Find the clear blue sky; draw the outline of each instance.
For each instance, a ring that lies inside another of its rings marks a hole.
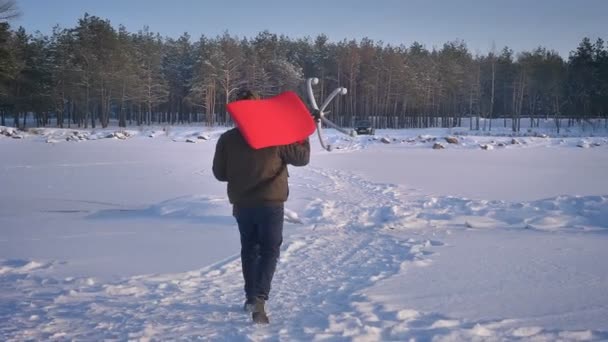
[[[365,37],[396,45],[417,41],[429,48],[440,47],[447,41],[460,39],[465,41],[472,52],[487,53],[494,43],[498,51],[506,45],[517,51],[530,50],[540,45],[556,50],[564,57],[575,48],[583,37],[608,39],[608,0],[370,0],[300,0],[296,1],[258,0],[215,0],[211,1],[201,0],[16,0],[23,16],[13,22],[13,26],[23,26],[30,32],[38,30],[48,35],[56,23],[63,27],[74,27],[85,12],[110,20],[113,25],[124,24],[130,32],[136,32],[145,25],[164,36],[176,37],[187,31],[196,40],[203,34],[213,37],[226,31],[234,35],[252,37],[264,30],[297,38],[325,33],[333,41]]]

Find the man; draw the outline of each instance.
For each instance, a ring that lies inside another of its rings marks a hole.
[[[254,149],[249,146],[238,129],[234,128],[222,134],[217,143],[213,163],[213,175],[220,181],[226,181],[229,200],[233,207],[233,214],[237,221],[240,233],[242,270],[245,286],[246,301],[244,306],[245,310],[252,313],[253,320],[257,323],[269,323],[264,306],[269,297],[271,283],[281,248],[284,213],[284,203],[288,197],[288,174],[287,165],[302,166],[309,164],[310,146],[308,139],[301,142],[288,145]],[[237,100],[252,100],[260,98],[254,93],[245,89],[237,94]]]

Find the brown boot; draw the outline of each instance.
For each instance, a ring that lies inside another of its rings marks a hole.
[[[261,298],[256,298],[255,305],[253,306],[252,317],[254,323],[261,324],[269,324],[269,319],[265,311],[265,300]]]

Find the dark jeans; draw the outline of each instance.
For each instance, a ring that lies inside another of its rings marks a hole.
[[[272,280],[280,252],[282,241],[283,222],[284,210],[283,205],[278,205],[274,206],[263,206],[247,208],[243,207],[234,207],[234,215],[237,221],[240,233],[242,270],[245,283],[245,291],[247,298],[253,298],[258,297],[268,300]]]

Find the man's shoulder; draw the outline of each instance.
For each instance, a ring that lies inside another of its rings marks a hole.
[[[236,128],[232,128],[228,130],[221,134],[221,136],[227,136],[232,135],[238,132],[238,129],[235,127]]]
[[[221,134],[220,139],[231,139],[237,136],[240,136],[240,133],[237,128],[232,128]]]
[[[238,128],[232,128],[221,135],[218,141],[218,143],[226,144],[231,144],[231,145],[235,144],[240,145],[245,143],[245,140]]]

